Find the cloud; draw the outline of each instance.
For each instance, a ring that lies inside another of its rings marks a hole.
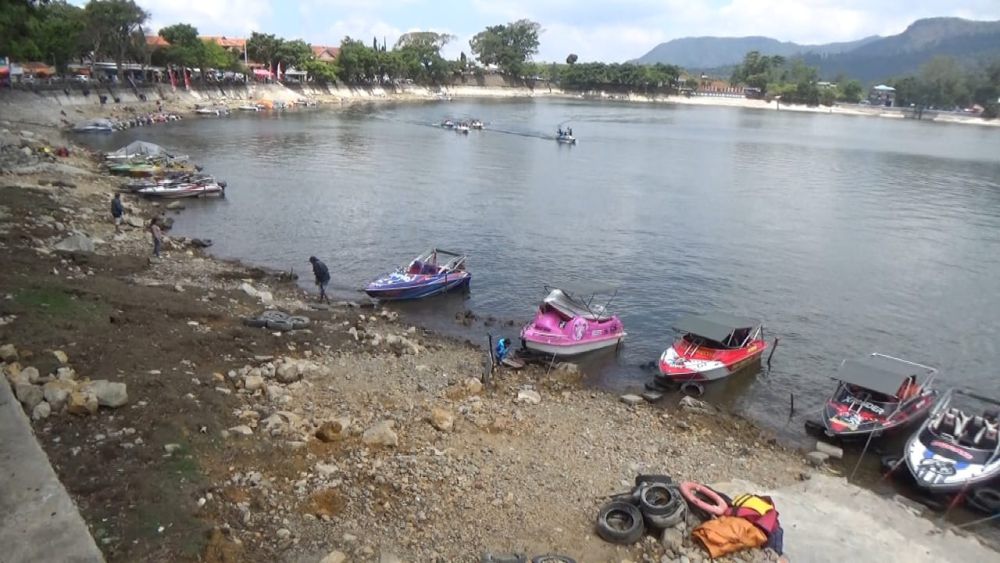
[[[189,23],[198,28],[201,34],[210,35],[246,36],[252,31],[261,30],[271,12],[271,2],[267,0],[138,0],[138,4],[151,13],[149,25],[150,32],[155,32],[162,27],[178,23]]]
[[[389,45],[393,44],[403,32],[400,28],[394,26],[382,20],[363,16],[356,16],[345,19],[339,19],[326,29],[323,34],[330,43],[338,44],[343,38],[348,37],[355,38],[367,43],[371,37],[377,38],[380,42],[385,38]]]

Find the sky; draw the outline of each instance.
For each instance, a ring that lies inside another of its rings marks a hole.
[[[570,52],[578,55],[581,61],[619,62],[639,57],[659,43],[675,38],[706,35],[725,36],[761,35],[802,43],[821,43],[856,39],[874,34],[889,35],[903,31],[910,22],[923,17],[952,16],[983,20],[1000,20],[1000,0],[915,0],[891,2],[872,0],[397,0],[136,0],[151,13],[150,32],[174,23],[191,23],[201,34],[246,37],[252,31],[272,33],[287,39],[303,39],[315,45],[338,45],[346,35],[369,42],[373,36],[387,39],[390,45],[406,31],[427,30],[448,33],[456,37],[442,52],[451,59],[463,51],[469,53],[469,39],[487,26],[527,18],[541,23],[540,49],[535,61],[563,61]]]

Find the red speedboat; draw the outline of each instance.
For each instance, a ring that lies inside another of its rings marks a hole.
[[[767,345],[763,338],[763,328],[760,322],[752,319],[739,317],[723,313],[713,313],[705,315],[683,317],[673,327],[683,334],[676,342],[661,355],[659,362],[660,377],[672,382],[696,381],[701,382],[722,379],[759,360]]]
[[[856,360],[844,360],[834,378],[838,383],[835,393],[826,403],[823,413],[824,433],[830,437],[845,438],[865,437],[874,433],[878,434],[900,429],[923,420],[929,413],[938,398],[938,391],[931,386],[938,371],[931,367],[881,354],[875,353]]]

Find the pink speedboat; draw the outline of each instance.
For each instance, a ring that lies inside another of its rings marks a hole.
[[[620,319],[606,310],[615,295],[615,291],[577,291],[573,293],[564,289],[545,287],[549,292],[540,305],[535,318],[521,330],[522,343],[530,350],[555,355],[575,355],[617,345],[625,338],[626,333]],[[610,295],[608,301],[603,304],[594,304],[597,295]]]

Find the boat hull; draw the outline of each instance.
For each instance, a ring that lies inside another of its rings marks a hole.
[[[659,363],[660,377],[673,382],[683,382],[692,381],[703,382],[723,379],[758,361],[767,347],[765,340],[756,340],[744,347],[736,349],[722,349],[699,348],[692,352],[680,351],[690,347],[682,339],[666,350],[661,356]]]
[[[549,309],[537,312],[535,318],[521,329],[521,338],[527,348],[535,351],[563,356],[579,354],[618,345],[626,335],[623,325],[617,315],[599,319],[576,316],[569,318]]]
[[[948,442],[929,437],[923,432],[919,432],[906,444],[905,461],[917,485],[933,493],[957,493],[966,488],[984,484],[1000,477],[1000,459],[990,463],[976,463],[976,454],[967,448]]]
[[[937,390],[925,394],[895,414],[880,415],[864,408],[858,413],[856,405],[830,399],[823,409],[824,433],[829,437],[843,439],[866,438],[873,433],[882,434],[894,434],[909,428],[925,419],[932,408],[938,396]]]
[[[390,300],[408,300],[425,298],[460,289],[469,285],[471,281],[471,275],[467,271],[460,274],[451,273],[446,276],[442,275],[427,279],[421,279],[387,283],[377,280],[365,288],[366,294],[373,298],[385,301]]]

